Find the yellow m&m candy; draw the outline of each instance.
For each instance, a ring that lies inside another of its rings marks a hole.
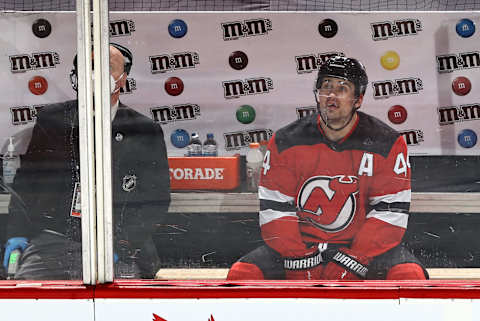
[[[386,51],[381,57],[380,62],[383,68],[390,70],[396,69],[399,65],[400,63],[400,59],[399,54],[394,51]]]

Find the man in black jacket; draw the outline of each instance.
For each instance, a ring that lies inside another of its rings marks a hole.
[[[81,227],[79,153],[78,104],[76,100],[47,106],[39,113],[28,149],[21,161],[21,167],[16,174],[13,189],[16,193],[11,201],[4,265],[8,265],[9,255],[13,249],[23,249],[15,279],[80,279],[82,275]],[[125,47],[114,44],[110,46],[111,94],[112,118],[112,181],[114,228],[115,277],[152,278],[158,269],[159,259],[151,237],[155,224],[159,222],[167,211],[170,200],[170,189],[167,156],[163,133],[159,124],[119,102],[120,89],[124,86],[133,59],[131,53]],[[76,67],[71,77],[76,81]]]

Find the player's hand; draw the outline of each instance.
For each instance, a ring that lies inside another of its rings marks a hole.
[[[324,270],[322,278],[326,280],[358,280],[365,279],[368,271],[368,259],[355,253],[347,248],[341,248],[335,254],[331,260],[326,266]]]
[[[318,266],[308,269],[300,270],[285,270],[286,278],[286,280],[318,280],[322,279],[323,266],[322,265],[318,265]]]
[[[323,269],[321,253],[317,252],[307,257],[291,259],[289,258],[284,259],[284,267],[287,280],[317,280],[321,279]]]
[[[9,239],[5,245],[5,252],[3,261],[3,265],[6,270],[8,268],[8,264],[11,252],[17,249],[21,249],[22,253],[24,251],[28,244],[28,239],[24,237],[14,237]]]

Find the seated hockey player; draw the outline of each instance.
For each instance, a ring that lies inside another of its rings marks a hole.
[[[329,59],[319,69],[314,91],[318,112],[300,119],[277,131],[270,141],[265,156],[258,194],[260,201],[259,223],[265,244],[245,255],[230,268],[227,279],[232,280],[273,279],[302,280],[347,280],[378,279],[397,280],[428,279],[428,273],[417,258],[400,244],[407,227],[411,196],[410,177],[411,173],[406,144],[401,135],[378,119],[359,111],[363,101],[368,79],[364,66],[356,59],[337,56]]]

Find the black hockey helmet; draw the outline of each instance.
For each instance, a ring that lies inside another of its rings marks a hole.
[[[340,56],[335,56],[330,58],[320,66],[315,86],[316,90],[320,88],[323,80],[326,76],[336,77],[351,81],[355,86],[355,96],[358,97],[365,93],[368,82],[368,78],[365,67],[357,59]]]
[[[114,47],[120,51],[124,58],[124,72],[126,72],[128,76],[129,75],[133,62],[133,55],[131,51],[127,48],[121,45],[114,43],[110,43],[110,45]],[[77,60],[77,56],[76,54],[73,60],[73,66],[69,76],[72,87],[76,92],[78,87]]]

